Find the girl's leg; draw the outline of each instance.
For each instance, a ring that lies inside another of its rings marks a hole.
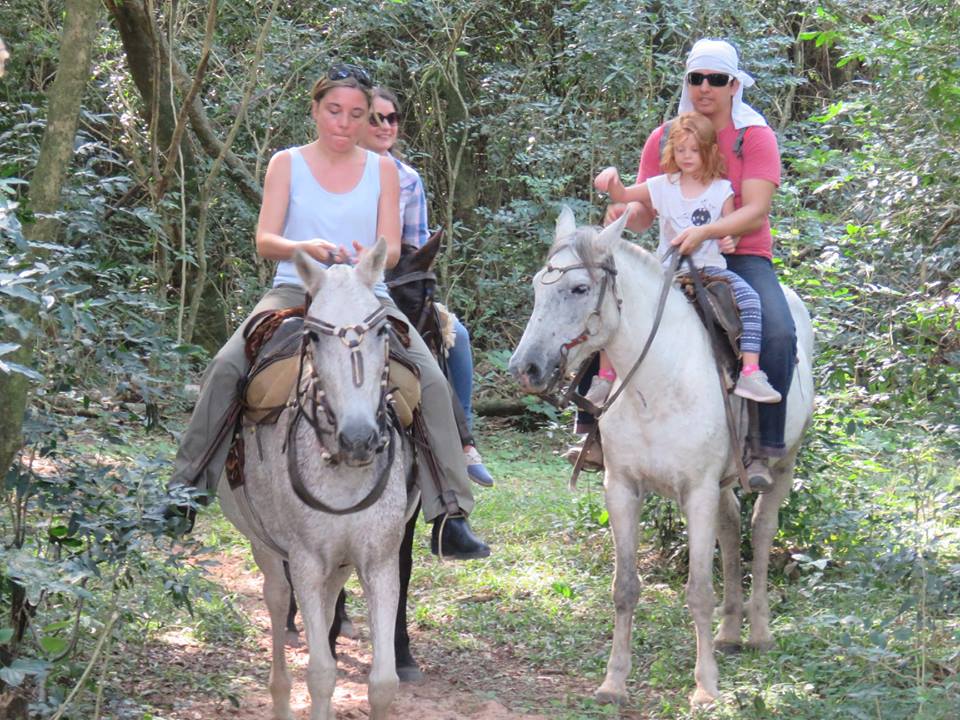
[[[770,386],[765,374],[759,367],[761,343],[761,308],[759,296],[744,280],[731,271],[714,267],[709,267],[704,270],[711,275],[723,277],[729,281],[738,307],[742,326],[742,333],[740,343],[742,358],[742,369],[734,391],[736,395],[762,403],[775,403],[781,400],[781,394]]]

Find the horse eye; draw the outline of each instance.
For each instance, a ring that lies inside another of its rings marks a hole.
[[[572,294],[578,295],[582,295],[588,293],[590,289],[588,285],[584,284],[579,285],[575,286],[571,289]]]

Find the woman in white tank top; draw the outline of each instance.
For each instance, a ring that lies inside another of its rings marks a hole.
[[[279,261],[273,287],[250,314],[302,305],[305,290],[289,262],[296,248],[301,248],[322,265],[353,261],[381,236],[387,240],[387,267],[395,265],[400,253],[399,183],[394,160],[358,148],[359,135],[369,121],[372,83],[364,70],[348,65],[336,65],[314,85],[311,110],[318,138],[309,144],[276,153],[268,163],[256,235],[256,248],[263,258]],[[489,547],[472,533],[466,518],[474,503],[452,411],[449,385],[426,346],[411,325],[410,355],[421,370],[422,399],[421,408],[426,423],[431,447],[441,469],[445,487],[437,488],[425,478],[421,485],[424,518],[434,522],[432,551],[442,544],[443,556],[467,559],[489,555]],[[224,432],[236,399],[237,383],[247,371],[243,333],[247,319],[214,358],[204,375],[200,395],[178,451],[171,484],[190,485],[213,494],[225,463],[231,432]],[[390,314],[407,321],[392,302],[385,286],[374,289]]]

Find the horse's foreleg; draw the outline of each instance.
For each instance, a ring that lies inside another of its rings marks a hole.
[[[285,653],[286,625],[285,620],[292,590],[288,582],[282,562],[276,555],[254,543],[252,547],[254,557],[264,576],[263,595],[269,612],[271,624],[271,668],[268,684],[273,706],[273,717],[277,720],[294,720],[290,707],[291,679],[287,669]]]
[[[721,492],[718,519],[718,536],[721,549],[723,573],[723,597],[722,620],[714,641],[716,648],[724,652],[739,651],[743,617],[743,599],[740,542],[740,510],[739,503],[731,488]]]
[[[333,720],[332,697],[336,680],[336,663],[327,641],[335,596],[325,590],[332,581],[328,573],[313,561],[291,558],[290,570],[296,588],[309,652],[309,657],[306,675],[311,701],[310,720]]]
[[[687,604],[694,621],[697,640],[697,657],[695,667],[696,690],[691,697],[691,704],[696,706],[711,703],[718,695],[718,670],[713,651],[713,641],[711,629],[715,598],[712,579],[713,559],[716,542],[718,489],[712,486],[690,492],[684,502],[683,510],[687,519],[689,558],[689,572],[686,590]]]
[[[608,469],[606,480],[605,500],[615,545],[615,568],[613,586],[615,613],[614,635],[605,679],[594,695],[599,702],[624,704],[627,700],[626,679],[630,672],[632,660],[631,637],[633,615],[639,598],[640,586],[636,568],[638,518],[642,496],[635,486],[612,481]]]
[[[398,676],[402,682],[413,682],[423,678],[423,674],[410,649],[410,641],[407,625],[407,599],[412,569],[412,548],[419,508],[419,503],[417,509],[407,523],[399,553],[399,594],[394,637],[394,649]]]
[[[394,635],[397,613],[399,589],[399,578],[398,555],[392,555],[378,562],[369,564],[362,571],[358,570],[368,605],[372,652],[372,664],[368,685],[368,695],[371,711],[371,720],[385,720],[389,715],[389,709],[399,686],[394,653]]]
[[[783,459],[779,465],[771,468],[775,486],[770,491],[759,496],[755,503],[751,522],[753,555],[752,568],[751,593],[747,608],[750,627],[748,642],[750,648],[766,651],[774,646],[774,639],[770,629],[770,615],[768,591],[768,581],[769,559],[773,538],[777,531],[779,522],[778,513],[780,506],[791,490],[795,458],[795,454]]]

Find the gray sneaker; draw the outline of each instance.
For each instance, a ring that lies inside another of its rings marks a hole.
[[[747,477],[751,490],[759,494],[767,492],[773,488],[773,479],[768,466],[766,458],[753,458],[746,468]]]
[[[733,391],[738,396],[761,403],[779,403],[782,398],[781,394],[771,386],[765,373],[761,370],[757,370],[748,376],[740,375]]]
[[[596,406],[601,407],[604,403],[609,395],[612,385],[610,380],[596,376],[593,380],[590,387],[584,397]]]

